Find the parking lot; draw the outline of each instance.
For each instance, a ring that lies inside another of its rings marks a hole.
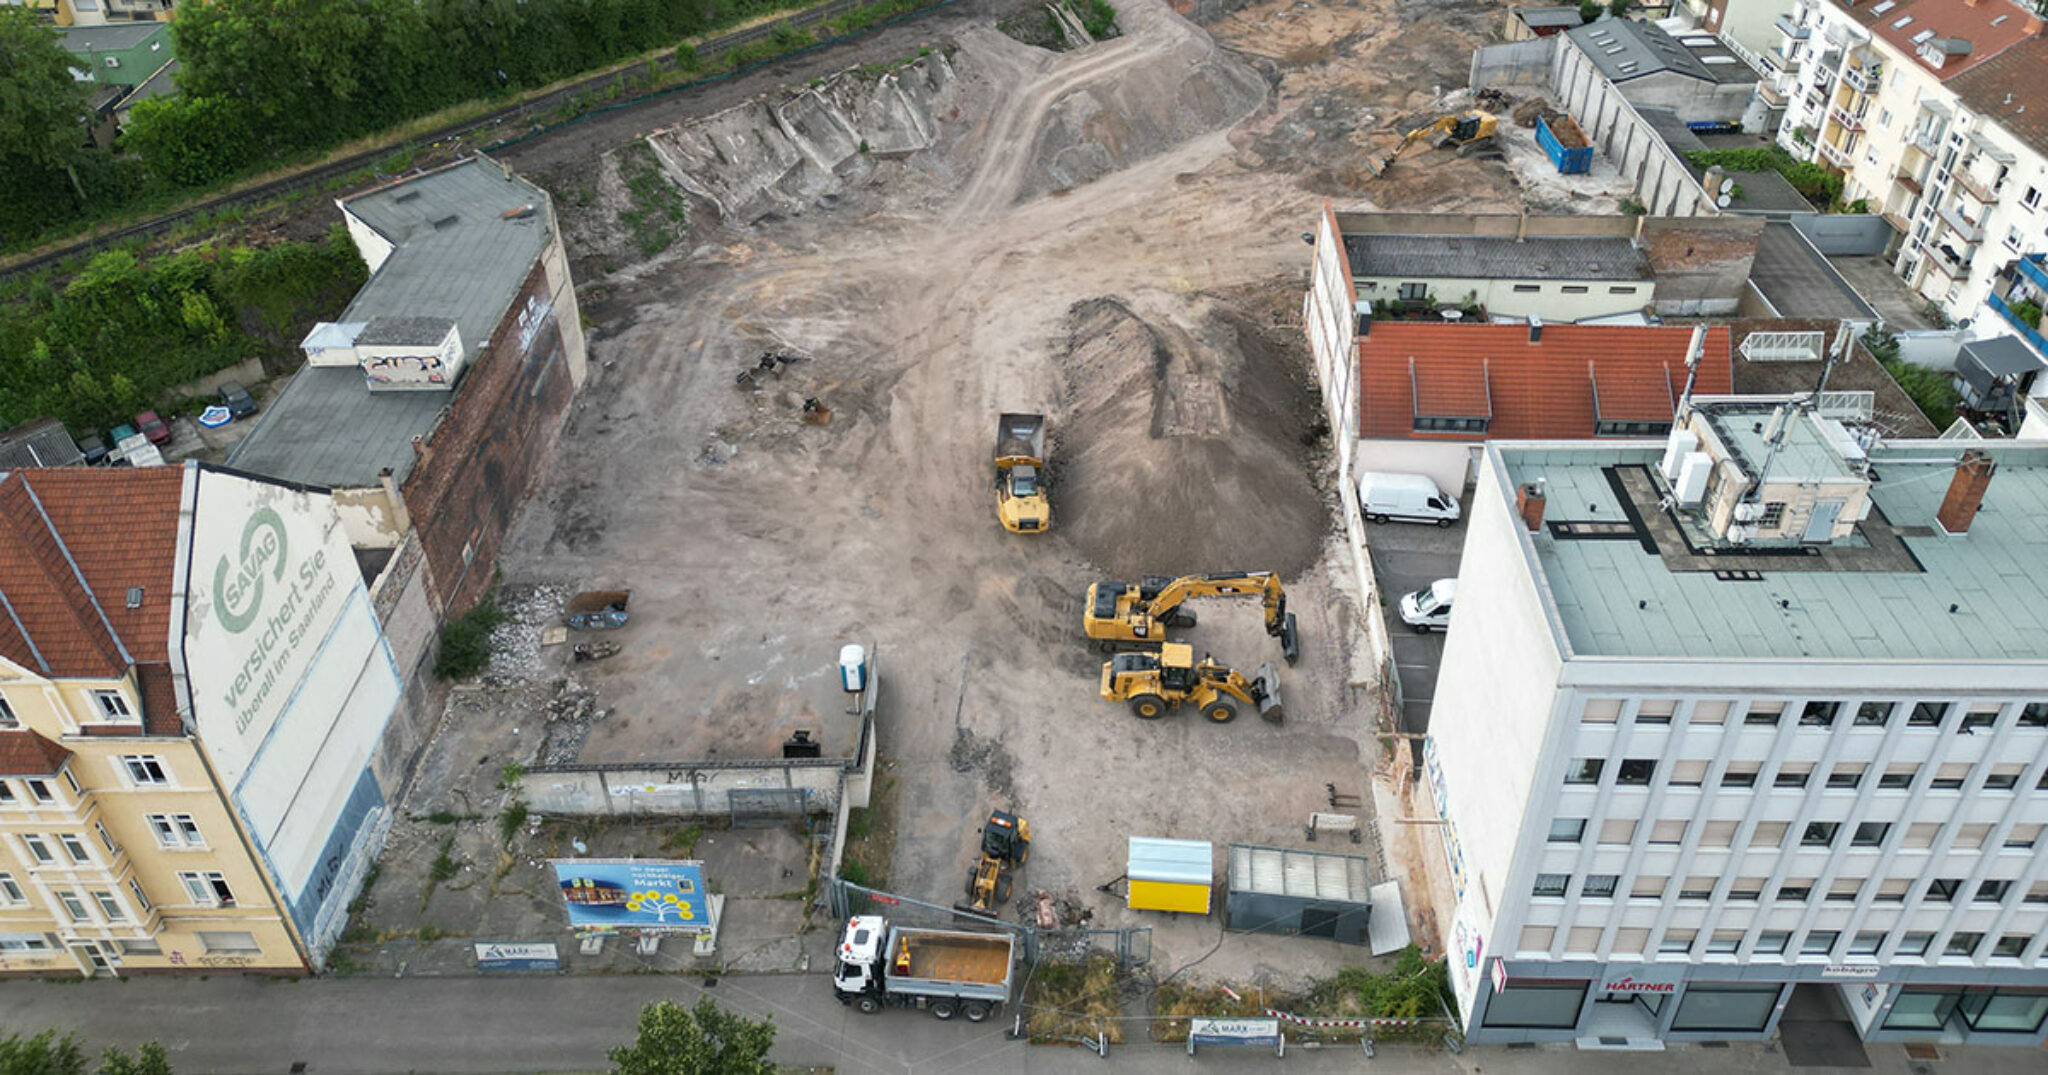
[[[1444,638],[1441,632],[1418,633],[1402,621],[1398,608],[1399,599],[1444,578],[1456,578],[1464,538],[1465,519],[1448,528],[1396,522],[1369,526],[1367,534],[1374,568],[1383,597],[1383,608],[1401,689],[1401,731],[1416,734],[1427,732]]]

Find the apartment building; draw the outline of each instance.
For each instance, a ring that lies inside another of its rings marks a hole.
[[[0,473],[0,975],[103,975],[230,968],[290,972],[320,964],[389,822],[370,756],[398,699],[398,676],[329,495],[189,463],[185,467],[40,469]]]
[[[1974,318],[2011,261],[2048,248],[2048,216],[2041,204],[2048,191],[2048,135],[2037,114],[2048,109],[2048,81],[2038,77],[2048,53],[2041,17],[2009,0],[1885,0],[1851,5],[1842,0],[1804,0],[1779,23],[1780,46],[1760,57],[1772,73],[1758,94],[1784,111],[1778,144],[1844,175],[1844,199],[1883,216],[1898,235],[1890,250],[1895,271],[1915,291],[1954,319]]]
[[[1435,700],[1425,767],[1439,809],[1452,889],[1440,897],[1455,991],[1469,1041],[1566,1041],[1654,1048],[1659,1041],[1767,1039],[1788,1010],[1836,1010],[1862,1040],[1938,1040],[2039,1047],[2048,1021],[2048,857],[2040,853],[2048,802],[2048,604],[2037,567],[2048,554],[2048,445],[1931,440],[1877,443],[1789,397],[1694,399],[1668,439],[1629,443],[1491,442],[1485,448]]]

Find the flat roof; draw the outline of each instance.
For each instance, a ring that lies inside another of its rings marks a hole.
[[[1763,227],[1751,273],[1751,281],[1780,316],[1790,318],[1829,318],[1868,322],[1877,320],[1877,314],[1810,243],[1805,240],[1789,222],[1772,220]]]
[[[1609,81],[1622,82],[1664,72],[1716,83],[1755,83],[1758,74],[1720,43],[1704,35],[1688,34],[1697,44],[1682,42],[1652,22],[1609,18],[1564,30]]]
[[[1508,484],[1487,494],[1511,498],[1514,484],[1546,482],[1545,528],[1530,536],[1548,604],[1576,655],[1654,658],[2041,661],[2048,658],[2048,591],[2038,571],[2048,552],[2048,446],[2013,442],[1917,440],[1882,443],[1870,449],[1874,525],[1883,540],[1844,550],[1862,561],[1852,567],[1821,550],[1789,555],[1780,548],[1699,558],[1686,552],[1669,517],[1627,490],[1662,458],[1662,442],[1627,445],[1494,442]],[[1934,520],[1961,452],[1983,450],[1999,463],[1968,534],[1944,537]],[[1598,521],[1604,528],[1557,528],[1570,521]],[[1880,555],[1879,544],[1899,551]]]
[[[139,46],[154,36],[167,32],[169,23],[148,21],[144,22],[112,23],[95,26],[56,27],[62,47],[73,53],[91,53],[128,50]]]
[[[1542,7],[1523,7],[1515,9],[1517,17],[1530,27],[1574,27],[1582,24],[1584,20],[1577,7],[1563,6],[1546,6]]]
[[[1354,276],[1552,280],[1651,280],[1650,261],[1629,237],[1531,237],[1521,240],[1508,237],[1372,234],[1345,234],[1342,241]]]
[[[411,440],[428,434],[453,400],[453,393],[437,391],[370,392],[360,369],[354,366],[303,367],[263,413],[256,428],[233,449],[226,462],[231,467],[280,480],[332,488],[360,488],[377,485],[382,469],[390,468],[396,481],[403,483],[417,457]]]
[[[1698,406],[1718,436],[1737,454],[1745,472],[1754,477],[1769,458],[1768,481],[1829,480],[1853,478],[1853,473],[1819,424],[1819,418],[1803,411],[1792,418],[1774,454],[1765,433],[1780,402],[1759,400],[1720,402]]]

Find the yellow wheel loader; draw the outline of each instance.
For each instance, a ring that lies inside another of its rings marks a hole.
[[[1029,857],[1031,834],[1030,822],[1011,813],[998,810],[992,812],[983,825],[978,859],[970,869],[965,886],[966,902],[956,905],[956,910],[984,915],[999,915],[1001,906],[1009,901],[1012,889],[1011,870],[1022,867]]]
[[[1197,664],[1191,646],[1167,642],[1155,653],[1120,653],[1103,665],[1099,691],[1105,700],[1126,702],[1134,716],[1152,721],[1185,704],[1191,704],[1210,722],[1227,723],[1237,716],[1240,704],[1254,707],[1263,719],[1277,724],[1285,717],[1275,666],[1266,661],[1250,679],[1206,656]]]

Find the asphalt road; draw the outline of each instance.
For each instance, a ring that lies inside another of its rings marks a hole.
[[[1374,570],[1385,599],[1384,611],[1402,691],[1401,731],[1420,734],[1427,731],[1444,638],[1442,633],[1417,634],[1399,618],[1398,601],[1403,595],[1419,590],[1439,579],[1456,577],[1465,533],[1464,520],[1449,528],[1392,522],[1382,525],[1369,525],[1367,534]]]

